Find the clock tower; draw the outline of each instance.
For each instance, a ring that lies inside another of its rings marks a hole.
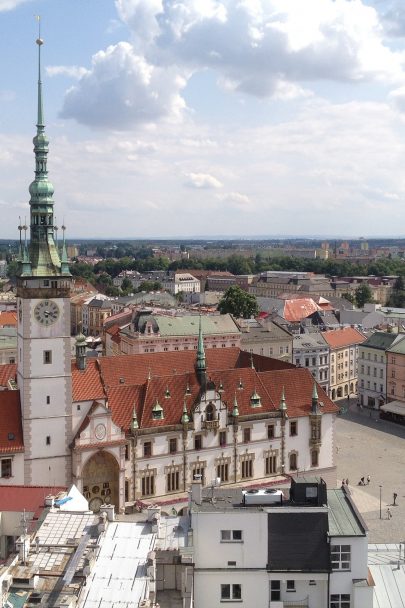
[[[72,402],[70,330],[70,298],[71,276],[68,266],[63,227],[63,244],[59,252],[56,236],[57,230],[54,220],[53,186],[48,180],[47,164],[48,142],[44,126],[41,72],[41,48],[44,42],[39,36],[36,42],[38,46],[38,102],[37,131],[33,140],[35,157],[35,178],[29,187],[30,197],[30,241],[26,239],[27,226],[19,226],[20,236],[19,270],[17,281],[18,330],[18,355],[17,376],[21,402],[25,451],[25,483],[32,485],[56,484],[65,485],[71,483],[71,458],[69,446],[72,438],[71,412]],[[21,242],[21,230],[25,230],[25,239]]]

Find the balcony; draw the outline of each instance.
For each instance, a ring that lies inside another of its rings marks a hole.
[[[219,419],[214,419],[216,420],[212,420],[208,421],[209,420],[202,421],[202,429],[205,430],[213,431],[217,431],[219,427]]]

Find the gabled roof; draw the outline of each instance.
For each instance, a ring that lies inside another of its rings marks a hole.
[[[105,399],[106,395],[103,387],[97,360],[91,360],[87,359],[86,363],[86,367],[83,371],[78,369],[75,361],[72,362],[72,398],[74,402],[91,401],[98,399]]]
[[[316,304],[312,298],[300,298],[298,299],[285,300],[284,305],[284,311],[283,315],[286,320],[292,322],[298,322],[312,314],[321,308]]]
[[[21,416],[20,393],[16,390],[4,390],[0,392],[0,453],[15,453],[24,451],[24,447]]]
[[[393,342],[397,340],[399,336],[397,334],[385,332],[377,331],[372,334],[364,343],[363,341],[362,347],[367,347],[371,348],[385,351],[393,345]]]
[[[331,348],[340,348],[362,343],[367,339],[361,332],[354,328],[350,327],[344,327],[346,328],[341,328],[324,332],[323,333],[324,338]]]

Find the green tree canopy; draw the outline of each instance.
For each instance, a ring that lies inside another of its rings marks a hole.
[[[259,311],[259,308],[255,296],[249,294],[238,286],[235,285],[228,288],[218,305],[218,309],[221,314],[229,313],[239,318],[250,318],[257,315]]]
[[[355,293],[356,304],[358,308],[362,308],[366,302],[373,302],[373,296],[372,291],[370,287],[367,283],[363,283],[356,288]]]

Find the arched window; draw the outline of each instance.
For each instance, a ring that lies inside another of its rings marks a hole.
[[[312,450],[311,453],[311,466],[314,467],[318,467],[319,465],[319,454],[318,450]]]
[[[206,421],[213,421],[215,418],[215,409],[211,402],[209,403],[206,408]]]

